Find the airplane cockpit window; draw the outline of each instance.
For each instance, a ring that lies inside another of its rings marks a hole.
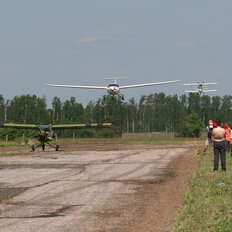
[[[117,84],[109,84],[108,87],[113,87],[111,86],[119,87],[119,85]]]
[[[48,126],[41,126],[40,129],[41,131],[48,132],[50,131],[50,127]]]

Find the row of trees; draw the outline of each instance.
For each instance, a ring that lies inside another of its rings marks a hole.
[[[59,97],[54,97],[52,101],[52,107],[48,108],[46,104],[46,97],[40,98],[34,95],[15,96],[12,100],[6,99],[0,95],[0,123],[19,123],[40,124],[75,123],[94,123],[111,122],[116,126],[120,127],[123,132],[152,132],[157,131],[176,132],[180,132],[183,127],[185,121],[194,113],[199,120],[202,124],[202,127],[206,125],[209,119],[215,120],[219,119],[229,124],[232,124],[232,96],[227,95],[223,97],[216,96],[210,97],[207,95],[192,94],[179,96],[175,95],[166,95],[163,93],[157,93],[144,96],[143,95],[137,103],[133,97],[127,103],[118,99],[112,100],[109,96],[105,101],[104,97],[100,98],[96,101],[90,101],[86,107],[77,102],[76,98],[72,97],[68,100],[62,102]]]

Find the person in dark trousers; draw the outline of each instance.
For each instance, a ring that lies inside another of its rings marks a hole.
[[[209,120],[209,125],[207,127],[207,137],[205,143],[203,154],[203,155],[206,154],[207,149],[212,143],[212,137],[213,125],[213,121],[211,120]]]
[[[223,171],[226,171],[226,141],[225,143],[226,136],[226,132],[224,128],[222,128],[222,123],[219,119],[217,122],[217,128],[214,128],[212,133],[214,138],[214,171],[216,171],[218,170],[219,156],[220,154],[221,163],[221,167]]]

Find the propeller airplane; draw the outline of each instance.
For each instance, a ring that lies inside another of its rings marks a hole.
[[[111,96],[112,96],[113,100],[117,94],[123,101],[124,99],[124,95],[122,94],[120,94],[120,89],[126,89],[131,88],[144,87],[156,85],[161,85],[175,83],[181,80],[177,80],[162,82],[148,83],[142,84],[130,85],[124,86],[120,86],[117,84],[117,80],[121,79],[125,79],[127,77],[117,77],[113,78],[105,78],[105,80],[114,80],[114,83],[112,83],[107,86],[87,86],[69,85],[64,85],[50,84],[46,84],[53,87],[76,88],[89,89],[103,89],[107,90],[107,94]]]
[[[94,128],[98,129],[105,128],[109,128],[113,125],[111,123],[95,124],[66,124],[48,125],[44,125],[24,124],[9,124],[5,123],[7,124],[0,124],[0,128],[6,128],[25,129],[31,129],[38,130],[38,135],[34,137],[37,138],[37,139],[39,143],[35,144],[31,146],[32,151],[35,151],[35,148],[40,147],[42,147],[43,152],[45,150],[45,146],[47,145],[54,148],[57,152],[59,149],[59,145],[53,140],[54,136],[53,130],[66,129],[79,129]]]
[[[216,82],[212,83],[198,82],[197,83],[193,83],[183,84],[186,86],[197,86],[197,89],[193,90],[185,90],[186,93],[199,93],[200,95],[203,94],[210,92],[214,92],[218,90],[214,89],[211,89],[203,88],[204,85],[214,85],[218,84]]]

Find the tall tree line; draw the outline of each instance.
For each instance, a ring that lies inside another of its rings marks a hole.
[[[182,124],[192,113],[196,113],[205,126],[210,118],[215,121],[219,119],[232,126],[232,96],[226,95],[223,97],[216,96],[210,97],[207,95],[200,96],[199,94],[180,95],[166,95],[163,93],[156,93],[142,96],[137,103],[133,97],[126,102],[119,99],[104,98],[100,98],[96,101],[90,101],[85,108],[74,96],[64,102],[58,97],[54,97],[52,101],[52,107],[48,108],[46,104],[46,97],[40,98],[34,95],[30,95],[16,96],[12,99],[6,99],[0,94],[0,123],[18,123],[37,124],[72,123],[96,123],[111,122],[116,126],[120,127],[123,132],[141,132],[153,132],[158,131],[175,132],[180,128]]]

